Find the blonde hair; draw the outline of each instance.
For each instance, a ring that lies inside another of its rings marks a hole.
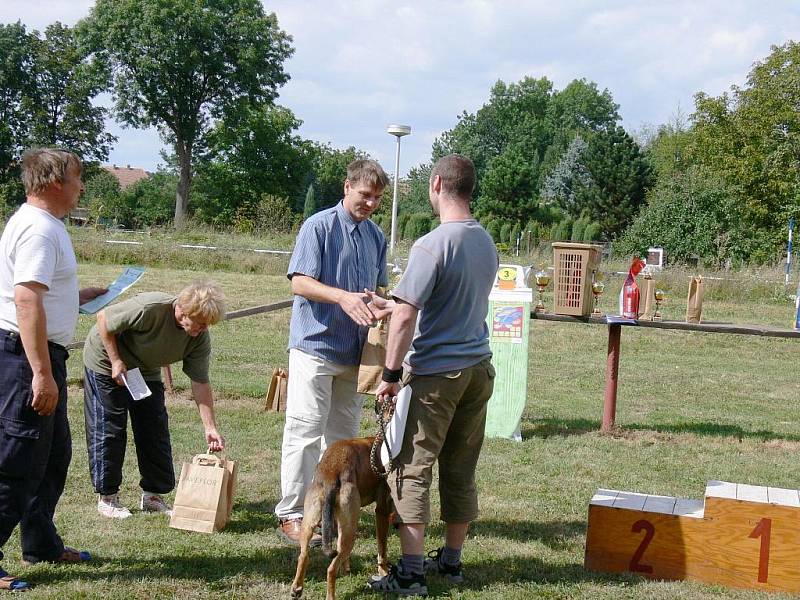
[[[376,161],[369,159],[356,159],[349,164],[347,168],[347,178],[351,184],[364,183],[374,190],[383,190],[389,185],[390,181],[388,176],[380,165]]]
[[[40,193],[50,185],[54,183],[61,183],[66,179],[70,168],[77,168],[80,174],[82,170],[82,163],[78,156],[70,152],[53,148],[41,148],[31,148],[22,155],[22,173],[21,177],[27,194],[32,195]]]
[[[217,323],[225,317],[225,295],[217,285],[206,282],[195,282],[182,289],[177,298],[177,303],[185,314],[191,319],[200,319],[212,325]]]

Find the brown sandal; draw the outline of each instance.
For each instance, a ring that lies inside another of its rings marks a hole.
[[[41,560],[33,560],[23,559],[22,563],[26,565],[31,566],[40,562],[45,562],[55,564],[60,564],[65,563],[70,564],[87,562],[91,560],[92,558],[90,553],[86,551],[80,551],[74,548],[65,546],[61,555],[53,559]]]
[[[61,563],[79,563],[91,561],[91,554],[86,551],[80,551],[74,548],[65,546],[61,556],[54,560],[48,562]]]

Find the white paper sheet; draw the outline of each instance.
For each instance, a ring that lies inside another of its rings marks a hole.
[[[139,368],[135,368],[127,371],[127,374],[122,376],[124,382],[135,402],[151,395],[151,391],[148,387],[143,377]]]
[[[386,428],[386,438],[391,454],[391,458],[397,457],[402,447],[403,437],[410,403],[411,393],[411,386],[406,386],[401,389],[396,398],[395,411],[389,423]],[[384,466],[388,466],[390,462],[389,452],[387,450],[387,443],[381,444],[381,461]]]

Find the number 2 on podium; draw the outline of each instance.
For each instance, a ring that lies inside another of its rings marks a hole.
[[[767,583],[768,577],[770,545],[771,529],[771,518],[762,518],[751,532],[748,537],[754,539],[760,539],[758,583]],[[636,533],[645,532],[644,537],[631,558],[629,569],[632,572],[651,574],[653,571],[653,567],[640,562],[655,534],[655,526],[650,522],[643,519],[634,523],[631,532]]]

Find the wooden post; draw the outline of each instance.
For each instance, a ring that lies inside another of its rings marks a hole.
[[[162,366],[162,375],[167,393],[172,394],[174,393],[173,381],[171,371],[170,365]]]
[[[608,324],[608,340],[607,355],[606,376],[604,398],[604,405],[601,431],[607,432],[613,429],[615,421],[618,378],[621,335],[621,324]]]

